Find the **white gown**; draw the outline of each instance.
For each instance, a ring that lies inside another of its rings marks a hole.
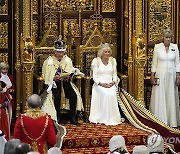
[[[102,83],[109,83],[113,81],[116,83],[118,82],[117,79],[116,61],[114,58],[110,57],[108,64],[106,65],[103,64],[100,58],[97,58],[93,59],[91,66],[92,67],[94,84],[93,83],[92,92],[91,105],[90,110],[90,114],[89,118],[90,122],[97,123],[102,123],[106,125],[116,125],[121,123],[121,116],[119,111],[117,98],[116,91],[116,86],[114,85],[110,88],[105,88],[97,84]]]
[[[179,51],[177,45],[171,43],[169,47],[169,52],[166,53],[165,47],[163,43],[161,43],[156,45],[155,44],[151,72],[155,72],[155,77],[160,79],[159,80],[159,86],[153,86],[151,96],[150,111],[157,117],[162,121],[172,127],[177,127],[179,125],[179,103],[178,88],[175,84],[176,78],[176,72],[180,72],[179,55]]]

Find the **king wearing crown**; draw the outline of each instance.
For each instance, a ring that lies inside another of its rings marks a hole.
[[[81,74],[81,73],[77,68],[73,67],[72,61],[66,54],[66,43],[63,39],[62,41],[62,36],[60,35],[58,40],[54,42],[54,56],[50,56],[44,61],[42,69],[42,74],[44,81],[46,89],[47,94],[45,97],[44,102],[42,106],[42,110],[51,115],[52,118],[60,123],[60,109],[69,109],[70,111],[70,122],[75,125],[79,125],[77,119],[77,115],[76,111],[79,110],[83,110],[83,105],[80,93],[75,85],[72,81],[72,76],[77,75]],[[64,94],[66,99],[62,99]]]

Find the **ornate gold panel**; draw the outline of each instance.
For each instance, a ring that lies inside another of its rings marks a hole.
[[[79,9],[88,11],[93,10],[94,10],[94,8],[95,0],[44,0],[44,7],[43,5],[44,12],[55,11],[53,12],[65,11],[67,10],[72,11],[81,10]]]
[[[102,12],[115,12],[116,10],[116,0],[102,0]]]
[[[91,23],[91,19],[82,19],[82,44],[85,44],[92,33],[93,29],[95,28],[93,23],[92,25]]]
[[[8,53],[0,53],[0,62],[4,61],[2,62],[8,62]]]
[[[103,35],[104,38],[106,38],[106,42],[112,42],[112,34],[116,34],[116,22],[114,18],[104,18],[102,22],[102,30],[104,34]]]
[[[50,13],[45,15],[44,18],[44,29],[45,31],[49,30],[51,24],[53,30],[56,32],[58,32],[58,24],[57,15],[53,14],[50,12]]]
[[[125,39],[126,37],[125,42],[125,54],[128,55],[129,44],[128,39],[128,30],[129,28],[128,21],[129,23],[128,19],[125,19]],[[125,66],[127,66],[126,64]]]
[[[31,4],[30,0],[23,0],[23,35],[24,37],[28,37],[31,36],[31,16],[32,18],[31,13]]]
[[[0,48],[8,48],[8,22],[1,22],[0,25]]]
[[[76,19],[65,19],[63,20],[63,24],[64,30],[63,28],[64,34],[64,39],[67,39],[67,34],[72,35],[72,37],[78,36],[79,35],[79,31],[78,20]],[[72,38],[72,42],[71,43],[75,44],[75,42],[74,38]]]
[[[8,15],[8,0],[5,0],[5,5],[4,6],[0,6],[0,15]]]
[[[162,31],[166,28],[169,27],[171,28],[172,22],[172,8],[171,1],[173,0],[152,0],[150,1],[149,2],[149,27],[148,38],[149,42],[158,42],[161,38]]]
[[[32,7],[33,5],[32,9],[33,7],[32,14],[38,14],[38,6],[39,8],[38,3],[40,1],[36,0],[32,0]]]
[[[38,20],[33,20],[32,23],[32,34],[36,39],[38,36]]]
[[[151,73],[152,57],[153,57],[153,48],[148,48],[147,55],[147,69],[146,73],[149,74]]]

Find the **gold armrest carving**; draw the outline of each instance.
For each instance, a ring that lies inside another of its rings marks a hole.
[[[34,73],[34,77],[39,81],[43,81],[44,80],[43,77],[38,75],[39,74]]]
[[[117,73],[121,80],[122,86],[122,88],[126,90],[127,92],[128,88],[128,76],[119,72],[117,72]]]

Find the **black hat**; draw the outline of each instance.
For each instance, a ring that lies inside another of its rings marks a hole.
[[[66,50],[66,43],[63,39],[62,41],[62,35],[59,35],[59,40],[55,41],[54,44],[54,49],[57,51],[65,52]]]

